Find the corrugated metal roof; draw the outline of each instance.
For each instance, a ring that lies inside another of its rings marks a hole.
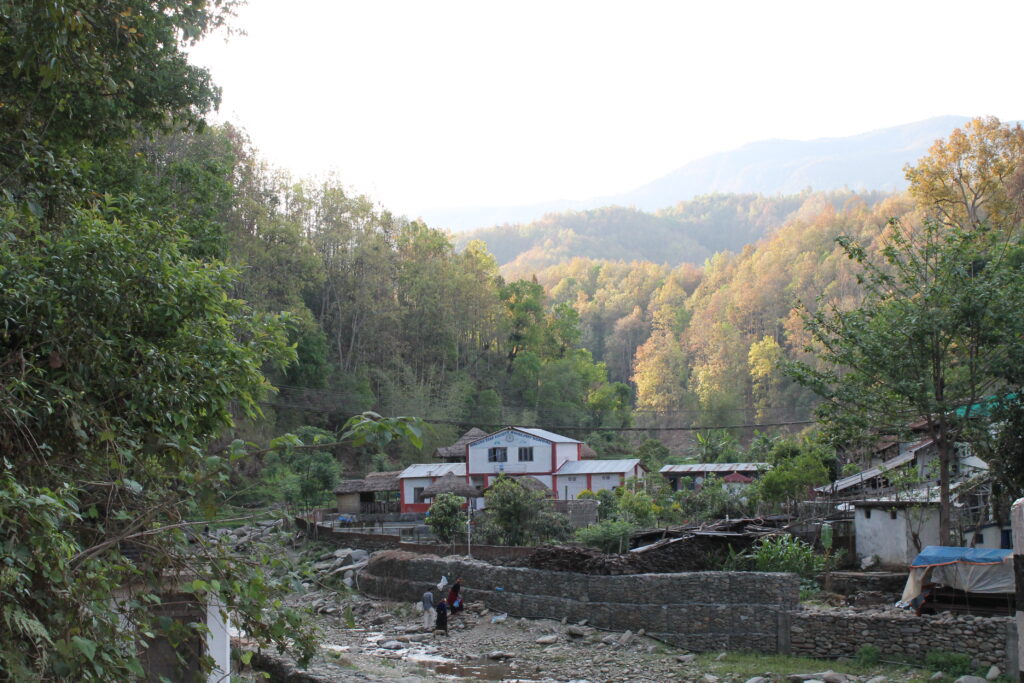
[[[640,461],[639,459],[624,459],[620,460],[603,460],[567,461],[554,473],[559,476],[566,475],[612,473],[629,473]]]
[[[932,439],[925,439],[910,447],[905,452],[878,465],[862,472],[840,479],[831,484],[816,487],[815,491],[822,493],[836,493],[860,484],[880,475],[883,471],[904,465],[914,459],[917,451],[933,443]]]
[[[514,429],[524,432],[542,439],[556,443],[583,443],[579,441],[545,430],[537,428],[530,428],[514,427]]]
[[[399,479],[414,478],[440,477],[450,473],[459,476],[465,476],[466,472],[466,466],[464,462],[462,463],[423,463],[410,465],[399,475]]]
[[[511,430],[518,431],[554,443],[583,443],[579,441],[545,430],[537,428],[528,428],[511,426],[494,432],[490,434],[482,435],[469,442],[471,444],[476,443],[486,438]]]
[[[721,473],[744,472],[755,472],[763,470],[771,469],[770,463],[703,463],[701,464],[677,465],[666,465],[661,468],[660,473]]]

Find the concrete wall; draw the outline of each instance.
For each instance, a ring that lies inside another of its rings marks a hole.
[[[855,528],[857,555],[859,559],[871,556],[877,556],[882,567],[906,568],[919,551],[913,541],[912,530],[918,533],[922,548],[929,545],[938,545],[938,510],[936,506],[895,507],[891,509],[879,507],[858,506],[855,511]]]
[[[471,560],[450,557],[420,556],[398,550],[375,554],[359,579],[360,590],[375,596],[413,602],[443,577],[462,576],[467,600],[484,602],[490,609],[520,616],[589,621],[592,626],[619,630],[644,628],[647,633],[664,641],[696,651],[726,649],[777,652],[787,645],[789,614],[798,603],[798,582],[794,575],[745,572],[711,572],[601,576],[497,566]]]
[[[790,652],[794,655],[825,658],[852,657],[862,645],[874,645],[886,656],[894,656],[922,663],[929,651],[938,650],[968,654],[973,658],[975,667],[987,667],[994,664],[1004,671],[1017,671],[1016,626],[1012,617],[977,617],[946,614],[930,616],[916,616],[912,613],[892,611],[869,613],[848,609],[799,610],[791,615]]]

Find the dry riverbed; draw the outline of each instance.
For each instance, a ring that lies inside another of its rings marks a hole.
[[[693,654],[646,637],[643,633],[611,632],[594,629],[585,623],[571,624],[548,620],[530,620],[495,614],[477,603],[469,603],[466,612],[450,619],[449,635],[422,631],[419,612],[414,604],[381,602],[357,594],[317,591],[294,597],[295,603],[315,608],[322,635],[321,652],[312,664],[299,671],[292,662],[277,660],[272,680],[311,683],[366,681],[449,681],[468,680],[562,682],[637,682],[692,681],[714,683],[783,681],[798,673],[827,683],[888,682],[895,683],[929,680],[931,673],[892,665],[859,666],[852,662],[827,662],[787,657],[732,653]]]

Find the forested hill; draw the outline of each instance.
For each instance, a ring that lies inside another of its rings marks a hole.
[[[840,211],[851,199],[872,205],[885,196],[881,193],[855,194],[848,191],[805,193],[767,197],[756,194],[719,194],[703,196],[654,213],[616,206],[590,210],[548,214],[539,220],[525,225],[495,227],[458,235],[457,246],[462,249],[473,240],[482,240],[508,276],[526,276],[575,258],[639,261],[670,265],[703,263],[712,254],[723,251],[740,251],[746,245],[756,242],[778,227],[805,214],[819,212],[827,204]]]
[[[902,168],[924,157],[933,141],[946,137],[956,127],[963,125],[969,119],[961,116],[942,116],[847,137],[808,140],[764,140],[693,161],[664,176],[638,188],[617,195],[574,201],[556,201],[524,206],[451,208],[424,212],[422,218],[432,225],[458,231],[508,223],[529,223],[546,214],[565,211],[584,211],[604,206],[633,206],[646,211],[654,211],[703,195],[714,193],[792,194],[807,188],[818,190],[844,189],[892,192],[907,187]]]

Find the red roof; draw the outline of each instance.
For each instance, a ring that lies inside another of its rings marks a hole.
[[[745,484],[750,483],[754,480],[752,478],[744,475],[737,472],[734,472],[722,478],[724,483],[743,483]]]

